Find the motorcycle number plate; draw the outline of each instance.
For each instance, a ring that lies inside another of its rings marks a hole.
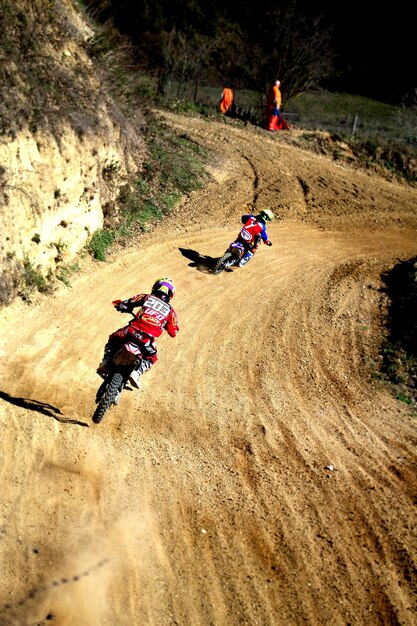
[[[243,228],[240,233],[241,238],[246,241],[250,241],[252,240],[252,236],[251,235],[247,229]]]

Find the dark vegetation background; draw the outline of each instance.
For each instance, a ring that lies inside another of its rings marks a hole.
[[[239,87],[263,91],[272,80],[279,77],[285,86],[284,99],[314,86],[369,97],[393,104],[416,104],[416,63],[414,27],[412,4],[401,0],[385,8],[380,4],[357,0],[341,3],[330,0],[242,0],[238,3],[234,0],[120,0],[86,0],[86,5],[101,23],[111,22],[123,33],[129,36],[135,48],[137,62],[159,73],[162,91],[168,77],[182,76],[197,82],[228,82]]]

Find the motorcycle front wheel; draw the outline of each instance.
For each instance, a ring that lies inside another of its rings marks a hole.
[[[100,423],[106,413],[110,407],[115,401],[121,390],[123,385],[123,375],[119,372],[115,372],[112,377],[100,399],[92,417],[92,421],[97,424]]]

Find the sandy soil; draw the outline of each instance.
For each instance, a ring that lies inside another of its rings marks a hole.
[[[86,262],[83,272],[52,296],[39,298],[31,307],[19,302],[1,312],[0,402],[1,450],[0,625],[123,626],[416,625],[416,417],[376,376],[381,317],[387,304],[380,275],[398,261],[417,254],[417,191],[289,146],[282,136],[243,126],[168,115],[166,121],[216,152],[212,183],[194,194],[173,215],[131,249],[122,251],[107,264]],[[159,363],[144,377],[141,391],[127,392],[99,426],[90,421],[99,380],[95,373],[107,335],[127,321],[111,307],[111,300],[147,290],[156,277],[171,275],[178,286],[174,303],[180,319],[179,337],[159,339]],[[270,206],[279,218],[268,228],[273,247],[262,246],[246,268],[213,276],[209,266],[236,236],[241,213]]]

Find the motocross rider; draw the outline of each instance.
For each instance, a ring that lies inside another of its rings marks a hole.
[[[258,215],[246,214],[241,217],[241,219],[243,226],[236,240],[236,241],[244,246],[245,251],[238,265],[239,267],[243,267],[253,257],[254,253],[257,249],[261,239],[266,245],[271,246],[272,244],[268,237],[266,229],[266,222],[271,221],[274,217],[273,212],[269,209],[262,209]]]
[[[160,336],[165,329],[171,337],[175,337],[179,329],[177,316],[170,303],[175,294],[175,287],[173,281],[168,278],[160,278],[154,284],[150,294],[139,294],[123,301],[115,301],[115,307],[117,311],[131,313],[135,307],[140,307],[136,317],[126,326],[119,329],[110,335],[104,350],[104,356],[97,370],[98,375],[105,377],[113,354],[127,341],[133,342],[140,346],[143,358],[139,366],[132,372],[129,381],[139,389],[139,376],[151,368],[157,359],[157,351],[155,339]]]

